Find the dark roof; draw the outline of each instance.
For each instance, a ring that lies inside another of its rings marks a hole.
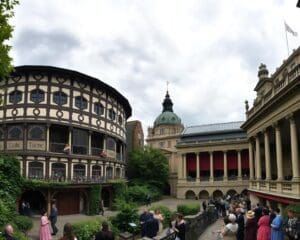
[[[210,124],[194,126],[186,127],[184,130],[182,135],[185,135],[204,134],[220,132],[228,131],[241,130],[241,126],[243,123],[243,121],[237,121],[239,122],[234,122],[220,123]]]
[[[240,127],[243,123],[244,122],[240,121],[238,122],[233,122],[223,123],[211,124],[195,126],[187,127],[183,132],[179,143],[204,142],[214,141],[227,140],[242,139],[247,137],[246,132]]]
[[[80,81],[80,80],[103,89],[107,92],[113,97],[117,99],[124,107],[126,113],[126,117],[128,118],[132,115],[132,110],[128,100],[122,95],[114,88],[105,83],[98,79],[79,72],[72,70],[57,67],[40,65],[25,65],[23,66],[19,66],[15,67],[15,71],[12,75],[19,73],[29,73],[36,72],[51,73],[49,74],[55,73],[63,75]]]

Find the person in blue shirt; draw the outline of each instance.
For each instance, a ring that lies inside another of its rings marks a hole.
[[[280,209],[275,207],[274,212],[276,215],[276,216],[273,220],[271,224],[271,240],[284,240],[284,235],[282,227],[283,223],[283,218],[280,214]]]

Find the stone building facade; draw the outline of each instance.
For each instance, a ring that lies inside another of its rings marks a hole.
[[[273,205],[277,203],[281,206],[300,200],[299,162],[300,134],[300,47],[292,53],[271,76],[265,64],[261,64],[259,68],[258,75],[259,80],[255,88],[257,95],[252,107],[249,109],[248,102],[246,102],[246,121],[242,126],[247,132],[247,136],[249,144],[250,175],[250,183],[249,188],[252,200],[256,202],[259,201],[265,204]]]
[[[142,124],[140,121],[136,120],[132,121],[127,121],[126,124],[126,137],[127,149],[127,153],[129,153],[133,150],[144,147],[144,135],[143,131]]]
[[[163,102],[163,108],[162,113],[155,119],[153,127],[148,128],[147,144],[151,147],[161,149],[168,159],[169,165],[169,174],[170,194],[175,197],[177,193],[177,165],[177,152],[176,145],[180,137],[180,135],[183,129],[183,126],[180,119],[173,110],[173,104],[168,91]]]

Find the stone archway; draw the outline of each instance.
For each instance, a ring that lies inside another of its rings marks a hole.
[[[249,194],[248,190],[246,189],[244,189],[241,193],[242,196],[248,196]]]
[[[190,190],[188,190],[185,195],[185,198],[188,199],[196,199],[196,195],[194,191]]]
[[[214,199],[223,198],[223,192],[220,190],[215,190],[212,195]]]
[[[33,190],[29,190],[27,191],[26,191],[21,195],[20,202],[19,210],[21,214],[27,215],[36,214],[40,214],[42,210],[47,210],[47,203],[45,195],[41,191]],[[24,203],[26,207],[24,209]],[[23,208],[22,206],[23,204]]]
[[[209,192],[205,190],[201,190],[203,191],[200,191],[199,195],[199,199],[209,199]]]
[[[233,189],[229,189],[231,190],[228,190],[226,195],[228,196],[229,194],[230,197],[234,197],[237,193],[237,191]]]

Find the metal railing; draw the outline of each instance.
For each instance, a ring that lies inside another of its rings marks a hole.
[[[65,153],[64,150],[64,149],[66,145],[65,143],[58,143],[50,142],[50,152],[63,153],[61,154]]]

